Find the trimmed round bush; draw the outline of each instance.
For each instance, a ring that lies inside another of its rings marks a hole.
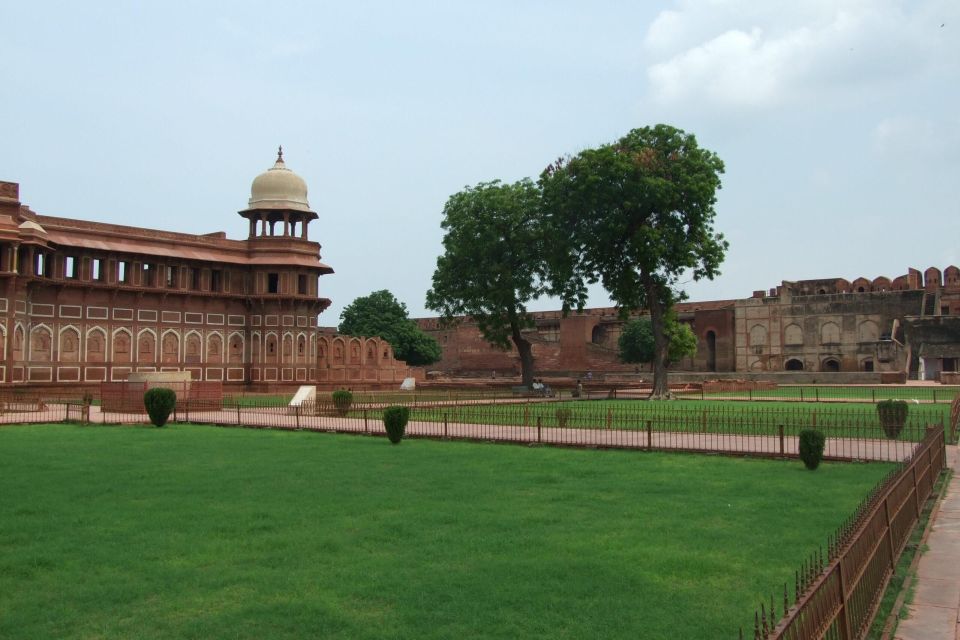
[[[807,468],[814,471],[821,463],[825,446],[825,437],[823,433],[814,429],[805,429],[799,433],[799,456]]]
[[[165,425],[176,404],[176,394],[172,389],[158,387],[147,390],[144,396],[144,405],[152,423],[157,427],[161,427]]]
[[[409,417],[409,408],[402,406],[392,406],[386,408],[383,413],[383,419],[387,435],[391,443],[398,444],[402,440]]]
[[[353,395],[351,391],[341,389],[333,392],[332,399],[334,406],[338,414],[342,416],[347,414],[352,405]]]
[[[897,400],[886,400],[877,403],[877,411],[881,425],[886,436],[890,439],[897,439],[905,425],[907,418],[909,407],[907,401]]]

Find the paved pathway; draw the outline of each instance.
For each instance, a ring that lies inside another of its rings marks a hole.
[[[894,637],[898,640],[960,640],[960,466],[958,462],[958,447],[948,446],[947,463],[954,471],[954,476],[949,484],[927,541],[928,552],[922,554],[917,569],[917,581],[912,604],[908,608],[908,618],[900,622]]]

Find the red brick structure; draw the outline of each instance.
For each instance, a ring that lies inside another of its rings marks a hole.
[[[922,274],[914,268],[896,279],[827,279],[787,282],[767,292],[758,291],[746,299],[681,303],[676,307],[680,320],[690,325],[699,342],[696,356],[671,367],[675,371],[711,373],[834,372],[876,373],[878,382],[885,373],[933,380],[960,370],[960,269],[952,265],[943,271],[931,267]],[[545,375],[635,371],[635,367],[617,361],[617,342],[623,323],[614,308],[597,308],[563,317],[559,311],[533,313],[537,328],[524,334],[532,343],[537,372]],[[496,371],[505,374],[519,373],[519,360],[514,350],[498,351],[483,341],[476,324],[466,321],[446,330],[433,318],[418,319],[419,325],[439,340],[444,349],[443,360],[433,368],[455,375],[491,376]]]
[[[0,181],[0,385],[72,385],[125,380],[129,372],[189,371],[194,380],[221,381],[228,386],[318,382],[329,378],[327,360],[318,353],[317,317],[331,302],[319,295],[318,278],[334,270],[320,261],[320,244],[309,239],[308,226],[318,215],[309,208],[306,183],[285,166],[281,151],[274,166],[253,181],[249,206],[238,213],[249,221],[248,239],[228,240],[224,232],[196,235],[39,215],[20,202],[19,184]],[[404,373],[402,364],[385,358],[380,343],[376,346],[391,379]]]

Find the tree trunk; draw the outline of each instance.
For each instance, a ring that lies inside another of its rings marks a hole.
[[[522,385],[531,387],[533,382],[534,366],[531,343],[522,336],[518,323],[511,322],[511,334],[512,340],[517,349],[521,363]]]
[[[666,310],[660,296],[659,288],[649,279],[645,284],[647,300],[651,316],[651,326],[654,337],[654,353],[652,365],[653,373],[653,385],[649,399],[667,399],[671,398],[668,381],[669,341],[665,333],[664,320]]]

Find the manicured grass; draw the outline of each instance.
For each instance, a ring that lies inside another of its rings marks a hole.
[[[894,385],[870,386],[844,385],[798,385],[794,386],[779,386],[774,389],[749,391],[729,391],[707,392],[704,396],[735,397],[744,399],[753,398],[760,398],[813,401],[817,399],[825,401],[834,400],[878,401],[890,399],[912,401],[948,403],[960,392],[960,387],[950,386],[916,386]],[[695,396],[701,393],[697,391],[688,393]]]
[[[639,400],[581,400],[544,403],[453,406],[419,409],[413,413],[412,419],[437,421],[447,419],[456,422],[503,425],[535,425],[539,422],[544,427],[560,426],[590,428],[645,429],[648,419],[655,430],[756,434],[776,434],[778,425],[784,425],[785,433],[795,435],[800,429],[816,426],[829,436],[885,438],[874,405],[857,403],[751,402],[712,400],[653,401]],[[908,427],[900,435],[900,440],[920,440],[926,423],[948,423],[950,405],[934,404],[909,404]],[[565,422],[561,417],[569,410]]]
[[[739,626],[749,627],[755,605],[792,580],[794,569],[844,518],[890,466],[828,463],[811,473],[799,463],[685,455],[484,445],[414,440],[393,447],[383,438],[174,425],[166,428],[41,425],[0,429],[0,638],[122,638],[702,638],[735,637]]]

